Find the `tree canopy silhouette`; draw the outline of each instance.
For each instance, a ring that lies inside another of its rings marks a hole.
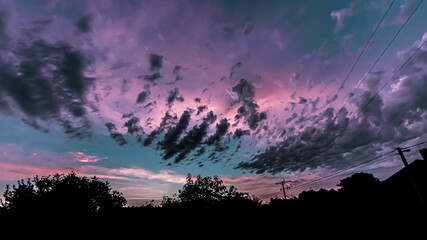
[[[206,207],[214,205],[219,206],[232,206],[239,204],[240,206],[257,205],[261,205],[261,201],[259,199],[253,198],[247,192],[240,192],[233,186],[228,187],[224,185],[223,181],[216,176],[212,177],[207,176],[202,178],[199,174],[194,181],[192,177],[189,173],[186,182],[178,193],[171,197],[164,196],[161,206],[168,207],[175,205],[176,206],[200,207],[202,206]]]
[[[18,181],[18,185],[11,188],[8,184],[3,195],[5,200],[2,204],[3,209],[6,213],[14,216],[21,215],[28,215],[37,214],[41,215],[58,214],[74,214],[85,215],[114,210],[122,208],[127,203],[126,200],[120,192],[111,189],[109,182],[104,182],[95,177],[91,178],[83,177],[78,177],[73,171],[67,175],[61,174],[39,178],[38,175],[32,179],[22,180]]]

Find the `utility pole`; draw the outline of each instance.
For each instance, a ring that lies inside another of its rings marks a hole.
[[[287,182],[283,179],[282,181],[275,183],[276,185],[280,184],[282,186],[281,190],[283,191],[285,201],[287,199],[286,196],[285,189],[285,185],[283,185]],[[287,189],[289,189],[288,187]]]
[[[403,168],[405,168],[408,175],[415,191],[419,199],[420,203],[422,203],[423,205],[424,201],[423,198],[418,189],[414,178],[409,168],[409,165],[403,153],[404,152],[409,152],[410,150],[411,149],[403,150],[401,148],[397,148],[398,153],[400,156],[405,167]]]

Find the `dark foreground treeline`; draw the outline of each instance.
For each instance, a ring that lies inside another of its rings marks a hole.
[[[188,177],[186,183],[173,197],[164,197],[161,206],[148,204],[138,207],[126,207],[126,200],[120,192],[113,191],[108,183],[95,178],[78,177],[72,172],[71,174],[21,180],[16,186],[8,187],[3,196],[5,201],[2,202],[0,210],[0,220],[11,222],[23,219],[30,219],[33,223],[44,222],[54,223],[68,220],[89,222],[104,221],[121,223],[137,219],[137,223],[182,226],[203,226],[216,231],[228,227],[242,225],[245,231],[269,230],[274,231],[324,231],[354,233],[407,234],[424,233],[426,218],[425,204],[421,203],[414,192],[396,189],[383,183],[370,174],[358,173],[340,181],[338,190],[311,190],[302,192],[296,199],[272,199],[266,203],[234,188],[225,186],[221,180],[216,177]]]

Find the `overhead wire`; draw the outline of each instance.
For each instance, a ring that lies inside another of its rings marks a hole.
[[[341,174],[359,167],[366,164],[383,157],[391,157],[399,154],[395,153],[396,149],[389,152],[380,155],[368,160],[362,162],[352,166],[349,168],[343,169],[332,173],[326,176],[301,184],[291,188],[293,189],[291,190],[297,190],[326,180],[331,179],[330,178]],[[418,143],[408,146],[400,148],[403,150],[415,148],[419,148],[420,146],[427,145],[427,141],[423,141],[423,142]]]
[[[427,143],[427,141],[426,141],[413,145],[405,147],[400,148],[403,150],[404,150],[412,148],[417,146],[426,145]]]
[[[321,118],[316,121],[318,121],[315,127],[309,137],[307,141],[309,141],[315,132],[319,125],[321,120],[325,117],[326,114],[329,110],[333,102],[337,99],[340,92],[343,88],[349,77],[353,71],[356,65],[359,61],[361,57],[369,45],[369,44],[373,38],[373,37],[379,28],[395,1],[396,0],[393,0],[390,4],[388,8],[382,17],[380,21],[376,26],[374,30],[365,44],[364,47],[356,59],[339,88],[337,92],[334,96],[326,110],[324,112]]]
[[[394,79],[397,75],[410,60],[418,53],[421,48],[422,47],[426,44],[427,40],[425,40],[410,56],[392,76],[386,82],[370,99],[364,106],[356,115],[356,117],[352,118],[344,127],[340,132],[335,138],[335,139],[342,134],[353,121],[358,118],[358,116],[375,98],[388,84],[390,81]]]
[[[329,175],[319,178],[303,184],[297,186],[292,188],[294,190],[309,186],[310,185],[323,181],[324,181],[330,178],[338,175],[343,173],[354,169],[371,162],[378,159],[386,156],[388,157],[393,156],[390,154],[394,153],[395,150],[388,152],[380,155],[368,160],[364,161],[345,169],[339,170],[334,172]],[[386,155],[390,155],[391,156],[388,156]],[[395,155],[397,154],[392,154]]]
[[[355,117],[351,119],[334,139],[333,141],[344,132],[347,128],[358,116],[373,100],[397,75],[406,65],[419,51],[426,43],[427,41],[426,39],[406,60],[399,68],[385,83],[370,99],[359,111],[355,116]],[[319,123],[326,113],[330,108],[331,104],[335,101],[339,93],[343,88],[350,75],[358,61],[372,39],[375,33],[381,24],[394,2],[393,0],[385,13],[376,27],[374,31],[356,60],[340,87],[337,93],[334,97],[327,109],[312,132],[307,141],[308,142],[311,138],[319,125]],[[354,95],[368,75],[372,70],[388,49],[392,43],[397,37],[424,0],[421,0],[404,23],[401,27],[396,33],[392,39],[365,75],[361,81],[359,81],[358,85],[339,111],[341,111],[349,101]],[[340,174],[356,168],[380,158],[388,155],[393,153],[395,150],[391,151],[363,162],[357,164],[349,168],[337,171],[331,174],[318,179],[313,180],[309,182],[302,184],[292,188],[293,190],[302,188],[323,181]],[[258,197],[263,198],[270,196],[279,194],[281,192],[276,192],[268,194],[258,195]],[[420,143],[410,146],[402,148],[403,149],[408,149],[412,147],[419,146],[427,144],[427,141],[425,141]],[[323,136],[328,129],[330,124],[336,120],[336,115],[334,120],[330,122],[327,128],[322,135]]]
[[[379,61],[384,55],[394,41],[409,21],[412,17],[423,1],[424,0],[421,0],[416,6],[414,9],[393,37],[373,64],[368,71],[364,76],[359,82],[357,86],[354,90],[349,96],[349,97],[332,120],[329,123],[319,138],[323,136],[330,128],[337,118],[338,117],[338,113],[342,111],[347,104],[355,94],[367,77],[372,71]]]

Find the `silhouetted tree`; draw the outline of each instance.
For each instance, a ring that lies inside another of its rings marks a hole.
[[[356,173],[351,176],[344,179],[340,180],[340,183],[336,186],[341,187],[338,191],[338,195],[342,201],[347,202],[351,202],[359,204],[365,204],[369,202],[373,203],[379,201],[380,194],[380,187],[381,183],[379,179],[375,178],[372,174],[360,172],[361,173]]]
[[[172,198],[165,196],[162,202],[162,206],[167,207],[173,205],[187,206],[191,207],[202,206],[208,207],[213,205],[225,207],[239,204],[240,206],[245,205],[261,205],[261,201],[259,199],[253,198],[247,192],[238,192],[236,187],[232,186],[228,187],[224,185],[223,181],[216,176],[212,178],[208,176],[202,178],[199,174],[194,181],[191,175],[188,173],[186,184]]]
[[[331,202],[336,200],[337,196],[337,191],[334,189],[327,190],[322,188],[318,191],[310,190],[301,192],[298,197],[299,200],[302,201],[309,203],[326,203]]]
[[[95,177],[91,178],[83,177],[79,177],[73,172],[67,175],[61,174],[55,174],[53,177],[49,176],[40,178],[37,176],[32,179],[22,180],[18,181],[18,185],[11,188],[8,184],[3,195],[5,200],[2,204],[6,214],[14,215],[41,214],[39,215],[58,214],[78,214],[82,215],[103,212],[122,208],[127,202],[120,192],[111,189],[109,182],[104,182]]]

